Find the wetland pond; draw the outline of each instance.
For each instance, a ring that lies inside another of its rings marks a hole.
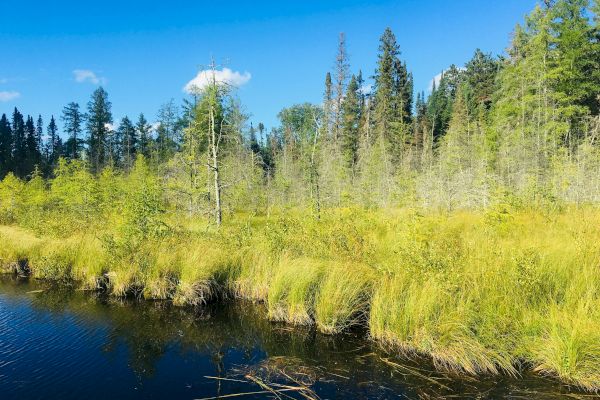
[[[402,399],[475,398],[556,399],[565,397],[586,399],[594,397],[545,378],[525,373],[518,379],[505,376],[466,378],[436,372],[428,361],[400,359],[383,351],[360,331],[334,336],[322,335],[309,328],[296,328],[267,321],[263,306],[245,302],[227,302],[196,309],[174,307],[170,303],[132,300],[116,300],[101,294],[55,287],[47,283],[13,277],[0,277],[0,399],[202,399],[213,398],[236,399]]]

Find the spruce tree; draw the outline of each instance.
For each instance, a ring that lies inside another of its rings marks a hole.
[[[428,100],[427,109],[429,120],[433,134],[433,139],[436,144],[446,132],[449,126],[452,113],[452,107],[456,94],[457,89],[463,78],[463,73],[456,65],[451,65],[448,69],[442,72],[438,85],[433,84],[432,92]]]
[[[333,112],[334,106],[333,102],[332,81],[331,75],[328,71],[325,78],[325,88],[323,102],[324,119],[323,128],[325,136],[328,138],[332,137],[333,133]]]
[[[13,151],[13,172],[19,177],[23,178],[25,175],[25,164],[27,156],[27,146],[25,132],[25,124],[23,115],[22,115],[15,106],[12,117]]]
[[[127,116],[122,119],[118,129],[118,133],[121,143],[120,149],[121,153],[120,159],[122,160],[123,166],[126,170],[130,169],[134,163],[138,147],[138,137],[136,129],[130,119]]]
[[[28,116],[25,125],[25,134],[26,150],[26,154],[23,172],[24,176],[29,176],[36,168],[40,166],[41,160],[41,153],[40,144],[37,139],[37,132],[33,117]]]
[[[71,102],[63,108],[61,119],[63,122],[65,133],[68,139],[65,144],[65,155],[72,159],[76,159],[80,158],[83,148],[84,141],[82,138],[82,127],[85,117],[79,110],[79,104],[75,102]]]
[[[335,62],[335,73],[334,98],[335,104],[333,109],[334,113],[333,121],[334,125],[333,133],[334,135],[334,141],[337,141],[341,133],[343,123],[342,118],[342,105],[345,93],[346,85],[348,77],[349,66],[345,35],[342,31],[339,35],[338,49]]]
[[[109,156],[109,145],[110,125],[113,121],[111,111],[111,104],[108,99],[108,94],[101,86],[92,93],[91,99],[88,103],[87,122],[86,126],[88,135],[88,158],[93,172],[98,172],[105,166]]]
[[[179,117],[179,110],[172,98],[170,101],[162,105],[158,113],[157,143],[158,147],[158,153],[160,161],[165,161],[171,158],[178,149],[178,144],[180,140],[179,136],[180,132],[178,123]]]
[[[36,129],[35,140],[37,144],[37,148],[42,156],[42,162],[44,154],[41,154],[44,152],[43,139],[43,120],[40,114],[38,117],[36,124]]]
[[[255,155],[259,155],[260,153],[260,147],[256,134],[256,129],[254,128],[252,123],[251,122],[249,133],[249,145],[250,149]]]
[[[496,89],[496,79],[499,68],[499,63],[489,54],[483,53],[480,49],[476,49],[474,54],[470,61],[466,63],[464,74],[467,83],[472,90],[473,96],[473,105],[476,107],[483,106],[486,110],[491,107],[493,95]],[[473,112],[476,110],[472,109],[469,111]]]
[[[47,142],[46,146],[47,162],[48,167],[51,172],[57,165],[59,159],[63,152],[62,140],[61,139],[58,132],[58,127],[55,120],[54,116],[51,116],[51,120],[47,127]]]
[[[408,73],[406,65],[399,58],[400,50],[395,37],[391,29],[387,27],[380,40],[378,66],[374,77],[375,81],[374,108],[375,130],[376,135],[385,139],[390,150],[396,157],[400,156],[409,133],[412,110],[412,93],[413,89],[412,76]]]
[[[342,106],[342,123],[341,138],[342,154],[346,162],[348,167],[353,168],[357,160],[359,141],[359,132],[361,117],[361,99],[360,88],[356,76],[352,75],[346,93]]]
[[[142,154],[145,158],[149,159],[151,152],[151,147],[152,143],[151,132],[152,127],[151,126],[146,119],[143,113],[141,113],[138,118],[135,128],[137,132],[138,142],[137,153]]]
[[[0,119],[0,179],[3,179],[8,172],[12,171],[14,167],[13,162],[12,152],[13,142],[11,126],[6,114],[2,114],[2,116]]]

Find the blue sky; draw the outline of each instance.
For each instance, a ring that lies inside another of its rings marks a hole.
[[[73,100],[85,105],[97,84],[103,84],[112,102],[115,121],[126,115],[136,117],[141,111],[153,122],[160,105],[173,98],[179,103],[186,95],[182,89],[213,56],[217,62],[241,74],[248,73],[252,76],[237,92],[254,123],[264,122],[268,129],[276,123],[276,116],[281,108],[304,101],[321,102],[324,76],[333,66],[339,32],[346,32],[352,73],[362,69],[365,76],[371,76],[375,68],[379,36],[387,26],[392,28],[401,47],[402,55],[415,77],[415,90],[426,90],[432,78],[451,63],[463,65],[477,47],[494,54],[501,54],[508,44],[512,30],[535,5],[535,0],[477,0],[319,1],[307,0],[294,2],[274,1],[137,1],[14,1],[2,0],[2,22],[0,29],[0,113],[9,113],[16,106],[25,114],[42,115],[47,123],[51,114],[59,116],[63,106]]]

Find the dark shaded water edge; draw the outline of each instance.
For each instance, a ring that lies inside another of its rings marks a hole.
[[[67,398],[153,398],[188,399],[260,391],[260,384],[251,381],[252,376],[263,382],[289,386],[306,385],[321,399],[456,398],[521,398],[534,399],[595,397],[546,378],[526,372],[518,379],[505,376],[462,377],[437,373],[427,361],[399,359],[388,354],[359,331],[333,336],[322,335],[310,328],[296,328],[267,321],[263,306],[245,302],[227,302],[196,309],[176,307],[168,302],[157,302],[132,299],[118,300],[100,293],[80,291],[39,281],[3,276],[0,280],[0,395],[2,399]],[[260,393],[237,398],[274,398],[273,393]],[[306,398],[307,393],[285,392],[287,398]]]

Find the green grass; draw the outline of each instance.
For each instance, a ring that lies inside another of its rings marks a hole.
[[[492,211],[481,213],[426,214],[411,209],[372,211],[343,209],[326,212],[318,222],[292,210],[283,217],[231,219],[220,231],[183,228],[158,239],[149,238],[134,246],[105,239],[110,232],[75,233],[67,237],[37,236],[16,226],[0,226],[0,265],[6,273],[26,264],[34,278],[76,282],[85,289],[105,289],[115,296],[142,296],[149,299],[171,299],[175,304],[196,306],[228,296],[265,302],[270,319],[300,325],[312,325],[324,333],[337,333],[358,325],[366,328],[372,338],[398,354],[429,356],[438,368],[469,374],[504,373],[516,375],[525,367],[593,391],[600,387],[600,212],[586,207],[547,214],[529,211],[505,211],[500,218]]]

